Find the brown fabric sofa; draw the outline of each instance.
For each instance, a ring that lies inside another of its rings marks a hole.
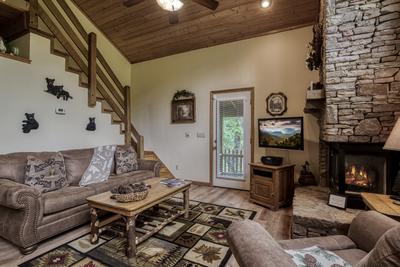
[[[353,266],[374,266],[365,264],[369,255],[388,255],[390,257],[395,257],[388,260],[390,264],[384,264],[382,256],[380,256],[381,266],[400,266],[400,256],[398,252],[394,254],[389,253],[381,246],[375,246],[380,238],[389,230],[396,227],[396,233],[399,233],[400,223],[390,218],[373,211],[361,212],[352,222],[347,236],[343,235],[277,241],[275,241],[265,229],[259,224],[253,221],[242,221],[233,223],[228,230],[228,242],[232,250],[237,261],[241,267],[290,267],[298,266],[291,260],[291,256],[283,250],[299,249],[316,246],[332,251],[345,260]],[[395,243],[400,244],[400,235],[388,237]],[[398,261],[398,265],[391,265],[390,262]]]
[[[29,154],[44,160],[55,153],[51,152],[29,153],[16,153],[0,155],[0,237],[8,240],[20,248],[21,252],[25,254],[32,252],[37,247],[37,243],[41,241],[88,222],[90,218],[86,197],[107,191],[116,185],[141,181],[153,177],[159,177],[160,162],[139,159],[139,170],[121,175],[112,174],[108,180],[102,183],[92,184],[85,187],[79,187],[79,182],[90,162],[95,149],[81,149],[77,150],[60,151],[64,157],[68,181],[70,185],[59,190],[45,193],[41,193],[34,188],[24,184],[26,159]]]

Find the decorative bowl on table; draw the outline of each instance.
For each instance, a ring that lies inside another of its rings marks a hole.
[[[111,191],[112,195],[111,197],[119,202],[127,203],[130,202],[139,201],[145,199],[147,196],[149,191],[148,188],[149,188],[145,183],[141,182],[141,183],[130,184],[122,185],[114,187]]]

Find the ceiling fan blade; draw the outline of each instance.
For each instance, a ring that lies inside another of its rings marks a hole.
[[[123,3],[126,7],[131,7],[140,3],[144,1],[145,0],[128,0]]]
[[[179,18],[177,12],[170,12],[169,17],[169,23],[172,24],[178,24],[179,22]]]
[[[194,2],[207,8],[212,10],[216,10],[218,8],[219,2],[215,0],[191,0]]]

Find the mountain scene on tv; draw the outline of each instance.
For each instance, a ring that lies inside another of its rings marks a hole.
[[[293,149],[302,149],[303,145],[302,128],[302,119],[273,119],[271,120],[263,120],[259,121],[260,137],[260,146],[265,147],[275,147]]]

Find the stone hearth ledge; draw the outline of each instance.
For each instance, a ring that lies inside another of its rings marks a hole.
[[[305,187],[297,187],[295,193],[293,205],[292,238],[297,239],[295,238],[317,237],[322,236],[347,234],[350,224],[355,217],[357,215],[362,211],[360,210],[350,209],[342,210],[327,205],[330,189],[325,187],[311,186],[307,186]]]

